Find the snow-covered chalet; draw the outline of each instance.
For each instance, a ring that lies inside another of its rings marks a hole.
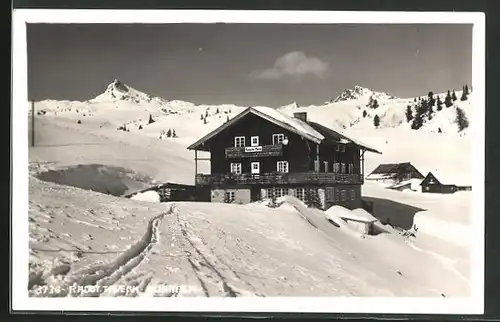
[[[367,150],[376,154],[380,152],[340,133],[317,123],[308,120],[306,112],[294,113],[294,117],[282,113],[275,109],[267,107],[249,107],[187,148],[195,151],[195,183],[197,194],[206,194],[206,199],[215,202],[234,202],[243,204],[274,196],[292,195],[304,201],[312,196],[319,200],[321,208],[326,209],[333,205],[340,205],[350,209],[361,207],[361,188],[364,176],[364,155]],[[198,158],[198,151],[210,152],[210,174],[198,173],[198,161],[208,159]]]

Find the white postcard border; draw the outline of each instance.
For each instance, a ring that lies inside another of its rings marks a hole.
[[[13,38],[12,141],[13,152],[12,173],[12,275],[12,309],[32,311],[97,311],[204,312],[298,312],[429,314],[482,314],[484,302],[484,222],[485,90],[485,14],[476,12],[401,12],[335,11],[244,11],[222,10],[81,10],[15,9],[13,15]],[[29,107],[27,85],[28,74],[27,61],[26,23],[217,23],[305,23],[394,24],[473,24],[473,65],[472,82],[475,94],[473,104],[477,107],[472,128],[475,137],[474,154],[474,178],[473,186],[474,202],[473,228],[474,236],[471,264],[472,297],[468,298],[426,298],[320,297],[214,298],[29,298],[27,290],[28,276],[28,144],[26,115]]]

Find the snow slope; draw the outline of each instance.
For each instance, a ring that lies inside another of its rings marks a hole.
[[[128,292],[119,285],[130,285],[140,295],[188,295],[211,296],[338,295],[441,296],[469,295],[470,250],[466,238],[459,239],[470,230],[470,197],[468,192],[447,196],[399,192],[366,183],[362,189],[365,196],[378,199],[379,215],[397,217],[412,207],[409,226],[417,225],[416,238],[409,240],[390,227],[377,224],[393,233],[362,238],[343,225],[338,228],[327,220],[324,213],[302,207],[297,200],[289,200],[275,210],[262,204],[236,205],[201,203],[184,203],[168,204],[121,198],[39,180],[35,176],[48,170],[66,171],[80,165],[72,185],[84,183],[95,168],[115,176],[116,185],[126,185],[129,192],[155,183],[167,181],[192,184],[194,176],[193,154],[186,147],[245,108],[232,105],[209,106],[154,98],[119,82],[112,82],[102,95],[85,102],[43,101],[36,104],[37,115],[35,129],[35,147],[30,147],[30,267],[32,283],[58,285],[70,291],[69,282],[84,284],[90,281],[121,295]],[[366,154],[366,174],[383,162],[412,161],[423,174],[429,169],[438,169],[464,181],[470,180],[470,161],[463,155],[470,155],[470,138],[455,132],[436,133],[425,127],[417,132],[404,125],[394,127],[390,116],[382,118],[384,126],[376,130],[369,121],[356,121],[363,110],[357,104],[367,104],[361,98],[347,99],[317,107],[298,107],[294,105],[281,109],[287,113],[304,109],[310,119],[341,130],[382,151],[382,155]],[[406,100],[378,94],[380,112],[385,109],[403,117]],[[178,137],[160,138],[160,132],[174,129]],[[207,172],[209,163],[198,162],[198,171]],[[397,201],[404,205],[398,208],[388,201]],[[118,130],[124,124],[128,131]],[[171,285],[184,285],[173,290]],[[150,114],[154,122],[148,125]]]
[[[442,293],[449,297],[467,294],[470,288],[459,273],[451,272],[439,260],[411,247],[398,235],[381,235],[362,239],[332,225],[315,210],[301,214],[293,207],[269,208],[262,204],[234,205],[207,203],[152,203],[119,198],[71,187],[65,187],[31,178],[30,183],[30,276],[32,296],[46,295],[40,284],[50,285],[63,291],[57,296],[123,295],[130,296],[358,296],[438,296]],[[75,283],[81,286],[95,284],[94,289],[71,287]],[[425,272],[415,265],[417,261]]]
[[[380,119],[380,123],[379,128],[399,128],[410,129],[410,124],[406,119],[406,109],[409,104],[412,108],[413,115],[415,112],[415,106],[414,98],[397,98],[392,95],[357,86],[352,89],[348,89],[342,92],[336,99],[319,106],[312,105],[308,106],[299,106],[295,104],[288,105],[280,108],[280,111],[290,114],[297,112],[307,111],[308,115],[319,122],[336,129],[343,130],[351,128],[366,130],[370,130],[374,128],[373,118],[378,115]],[[456,122],[456,108],[462,108],[471,123],[473,122],[473,108],[470,103],[474,93],[470,93],[468,100],[464,101],[456,100],[452,106],[448,108],[444,106],[441,111],[438,111],[435,105],[432,119],[425,118],[423,128],[417,132],[438,132],[439,128],[444,133],[457,134],[459,131]],[[379,107],[375,108],[368,107],[371,98],[377,100]],[[443,102],[447,93],[439,93],[433,96],[440,97]],[[463,91],[456,91],[457,97],[461,97]],[[367,115],[363,117],[363,111],[366,111]],[[467,133],[461,133],[463,136]]]

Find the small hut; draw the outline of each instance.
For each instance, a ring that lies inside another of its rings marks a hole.
[[[471,186],[463,183],[459,185],[456,184],[458,178],[449,178],[445,177],[442,173],[438,173],[435,169],[434,171],[428,173],[424,179],[421,184],[422,192],[431,193],[453,193],[457,191],[468,191],[473,190]]]
[[[409,162],[404,162],[400,163],[393,163],[381,164],[370,173],[365,180],[378,182],[383,184],[392,185],[405,181],[413,179],[422,179],[425,177]]]
[[[343,212],[340,216],[345,222],[349,224],[361,233],[368,235],[372,235],[374,232],[374,223],[378,220],[365,210],[360,208],[354,210],[346,212]]]

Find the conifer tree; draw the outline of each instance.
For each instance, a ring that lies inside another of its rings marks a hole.
[[[452,95],[452,100],[455,101],[457,100],[457,96],[456,95],[455,90],[453,90]]]
[[[434,94],[431,90],[428,94],[428,101],[431,108],[435,105],[435,101]]]
[[[422,114],[416,113],[415,118],[414,116],[413,121],[411,125],[411,129],[417,130],[421,128],[423,124],[423,121]]]
[[[408,123],[413,119],[413,115],[411,106],[409,104],[406,109],[406,119]]]
[[[177,136],[176,131],[175,133],[175,129],[173,129],[172,132],[172,137],[176,138]]]
[[[465,113],[461,108],[457,108],[456,113],[456,122],[458,126],[460,132],[467,128],[469,125],[468,119],[465,114]]]
[[[148,124],[151,124],[155,122],[151,114],[149,114],[149,117]]]
[[[370,95],[369,100],[367,104],[367,107],[373,108],[373,96],[371,96]]]
[[[452,96],[451,95],[449,90],[448,89],[447,96],[446,95],[445,99],[444,103],[446,107],[451,107],[453,104]]]
[[[167,138],[168,137],[171,137],[172,136],[172,132],[170,128],[166,133]]]
[[[427,100],[426,99],[422,99],[420,103],[417,107],[417,114],[421,115],[421,116],[427,113],[428,111],[429,105]]]
[[[373,120],[375,128],[376,126],[377,128],[380,124],[380,119],[378,115],[375,115]]]
[[[443,103],[438,95],[437,100],[437,104],[436,102],[437,106],[437,110],[440,111],[442,110],[442,107]]]
[[[468,98],[468,89],[466,84],[464,87],[463,85],[462,94],[460,100],[462,101],[466,101]]]
[[[375,109],[379,107],[379,104],[377,100],[375,100],[377,99],[373,100],[372,108]]]
[[[363,118],[365,118],[367,115],[366,109],[365,111],[364,109],[362,116],[363,114]]]

